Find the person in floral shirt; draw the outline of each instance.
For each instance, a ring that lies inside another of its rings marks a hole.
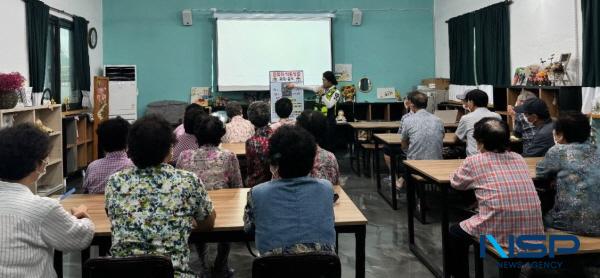
[[[320,147],[320,144],[325,141],[327,122],[326,118],[323,114],[313,110],[304,110],[297,119],[297,125],[307,130],[316,138],[317,143],[317,149],[313,167],[310,174],[313,177],[327,180],[334,185],[339,185],[339,178],[340,174],[338,162],[334,154]]]
[[[273,132],[271,128],[268,124],[270,117],[270,107],[266,102],[258,101],[253,103],[249,106],[248,113],[249,119],[256,128],[255,135],[246,141],[247,174],[248,173],[247,187],[252,187],[258,184],[271,180],[272,176],[269,165],[268,156],[268,150],[269,146],[268,141]]]
[[[536,173],[539,178],[556,179],[556,193],[554,206],[546,215],[544,221],[547,226],[583,235],[600,236],[600,196],[600,151],[596,145],[591,144],[589,140],[591,129],[588,117],[578,112],[560,116],[554,127],[554,139],[557,144],[550,148],[543,159],[537,164]]]
[[[274,132],[280,127],[286,125],[294,125],[297,120],[289,118],[293,110],[293,105],[291,99],[284,97],[276,101],[275,106],[275,111],[279,118],[279,121],[271,124],[271,128]]]
[[[194,130],[199,147],[198,149],[185,151],[181,153],[177,162],[177,168],[189,171],[195,173],[202,181],[207,190],[213,190],[225,188],[239,188],[243,186],[238,160],[235,154],[228,150],[218,148],[225,130],[223,123],[217,117],[211,116],[206,117],[198,116],[202,118],[195,120]],[[230,243],[219,243],[217,255],[213,267],[214,271],[222,273],[225,277],[229,277],[233,275],[233,270],[228,267],[228,257],[230,250]],[[203,270],[203,272],[207,272],[210,267],[208,265],[208,249],[205,243],[196,244]]]
[[[226,133],[222,139],[222,143],[242,143],[244,142],[254,135],[255,129],[251,122],[243,118],[242,113],[243,111],[241,105],[237,102],[234,101],[227,104],[226,109],[227,115],[231,120],[226,126]]]
[[[189,265],[190,250],[187,243],[195,221],[201,226],[213,226],[215,215],[212,203],[200,180],[195,174],[172,167],[167,162],[171,160],[171,149],[175,139],[168,121],[153,115],[141,118],[132,125],[128,140],[128,153],[135,166],[116,173],[109,178],[105,192],[105,203],[108,216],[111,222],[112,244],[110,251],[113,256],[120,257],[146,255],[159,255],[171,258],[176,277],[197,277]]]

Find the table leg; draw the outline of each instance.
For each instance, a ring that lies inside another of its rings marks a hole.
[[[81,251],[81,265],[82,277],[84,277],[84,265],[86,261],[90,258],[90,249],[88,246],[87,248]]]
[[[380,174],[379,169],[380,171],[379,159],[379,155],[377,151],[378,149],[378,139],[376,138],[374,139],[375,149],[374,158],[375,170],[376,180],[377,190],[379,191],[381,188],[381,181]]]
[[[361,225],[357,230],[355,234],[356,240],[355,252],[356,254],[355,270],[356,274],[355,273],[356,278],[365,278],[365,267],[366,255],[365,257],[366,249],[366,225]]]
[[[339,252],[338,247],[339,249],[339,233],[336,232],[336,236],[335,251],[337,255]]]
[[[408,233],[409,245],[413,246],[415,242],[414,237],[414,212],[413,210],[415,205],[414,188],[414,181],[412,177],[412,171],[409,167],[405,173],[405,177],[407,188],[407,194],[406,192],[407,200]]]
[[[54,266],[57,276],[57,278],[62,278],[63,276],[63,260],[62,256],[63,254],[61,251],[55,250],[54,255]]]
[[[396,155],[394,151],[390,152],[390,158],[391,178],[391,184],[392,202],[392,206],[394,210],[398,210],[397,203],[397,198],[396,177]]]
[[[360,178],[361,174],[360,157],[360,155],[358,152],[358,150],[360,150],[359,140],[358,135],[359,131],[358,129],[354,129],[355,134],[355,138],[354,143],[355,141],[354,151],[356,156],[357,168],[357,174]]]
[[[416,183],[412,177],[413,169],[409,167],[408,168],[405,173],[405,179],[407,182],[407,210],[408,230],[409,248],[414,255],[430,270],[435,277],[444,277],[443,269],[441,270],[434,264],[436,263],[430,260],[432,259],[425,254],[415,243],[414,221],[415,199],[415,189]],[[442,231],[442,248],[446,247],[445,246],[445,241],[444,237],[447,237],[447,226],[446,228],[446,232]],[[442,211],[442,221],[443,222],[445,211]],[[447,209],[447,205],[443,209]],[[442,222],[442,230],[444,225]],[[446,215],[446,222],[447,220],[447,213]],[[442,194],[444,199],[445,195]],[[445,199],[442,200],[445,202]],[[445,250],[441,251],[444,252]],[[445,259],[444,264],[445,266]]]
[[[448,245],[449,220],[448,211],[448,185],[443,184],[439,186],[441,186],[442,212],[441,226],[442,244],[442,269],[443,277],[450,277],[450,273],[448,271],[448,258],[449,254]]]

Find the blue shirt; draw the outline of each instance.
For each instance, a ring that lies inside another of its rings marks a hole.
[[[559,144],[550,148],[542,161],[538,163],[536,170],[538,177],[556,179],[556,193],[554,206],[547,214],[544,219],[546,225],[559,229],[585,235],[600,236],[600,149],[587,141],[586,143]]]
[[[410,142],[406,153],[409,160],[437,160],[442,159],[442,153],[444,133],[444,125],[441,119],[423,109],[420,109],[411,116],[406,118],[402,124],[401,138]]]
[[[298,177],[300,178],[274,180],[257,185],[250,190],[244,216],[245,229],[248,233],[254,231],[256,247],[262,255],[270,253],[300,253],[291,250],[301,250],[308,245],[310,250],[304,251],[330,251],[334,249],[335,243],[335,236],[333,202],[333,187],[329,181],[308,177]]]

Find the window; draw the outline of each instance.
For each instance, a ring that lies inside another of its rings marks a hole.
[[[46,66],[45,79],[44,88],[51,90],[51,98],[58,103],[80,103],[81,96],[79,91],[74,90],[74,85],[73,62],[74,64],[73,53],[72,22],[67,20],[51,16],[49,22],[47,45]]]

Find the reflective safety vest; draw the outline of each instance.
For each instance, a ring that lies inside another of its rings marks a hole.
[[[322,98],[320,95],[318,100],[317,105],[314,110],[321,111],[326,117],[328,113],[328,109],[327,106],[322,103]],[[335,86],[331,86],[325,94],[325,97],[328,99],[326,100],[331,100],[336,91],[337,90]],[[337,103],[336,103],[334,107],[338,106],[337,105]]]

